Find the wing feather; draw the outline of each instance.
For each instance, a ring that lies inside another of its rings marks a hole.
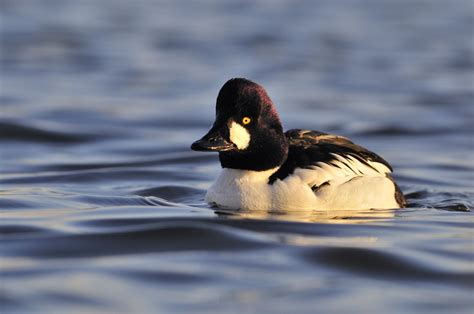
[[[293,129],[285,132],[289,145],[289,149],[288,158],[278,171],[273,174],[270,178],[270,184],[278,179],[283,180],[288,176],[296,172],[306,179],[307,183],[313,187],[327,182],[336,178],[349,180],[357,176],[385,176],[393,171],[391,166],[382,158],[376,154],[354,143],[346,137],[323,133],[318,131]]]

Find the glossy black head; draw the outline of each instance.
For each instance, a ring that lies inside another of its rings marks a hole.
[[[272,102],[263,87],[249,80],[241,78],[230,79],[225,83],[218,94],[216,106],[216,119],[210,131],[201,139],[193,143],[191,149],[201,151],[218,151],[222,167],[227,168],[263,171],[279,166],[284,162],[287,156],[288,146],[279,117]]]

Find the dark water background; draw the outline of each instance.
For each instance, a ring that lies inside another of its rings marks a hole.
[[[1,0],[1,65],[0,172],[1,242],[0,313],[180,313],[329,313],[333,312],[396,313],[472,313],[474,302],[473,231],[474,161],[473,124],[474,13],[472,0],[306,1],[291,0],[243,1]],[[263,213],[216,212],[203,202],[204,193],[220,169],[215,155],[190,152],[189,143],[203,135],[213,120],[215,96],[227,78],[246,76],[264,85],[278,107],[286,128],[310,128],[348,136],[385,157],[395,167],[395,175],[411,204],[409,208],[395,211]]]

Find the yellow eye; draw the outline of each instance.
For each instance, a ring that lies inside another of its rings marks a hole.
[[[249,124],[251,121],[252,120],[248,117],[244,117],[242,120],[242,123],[245,125]]]

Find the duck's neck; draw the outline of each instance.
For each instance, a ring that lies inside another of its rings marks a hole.
[[[254,171],[265,171],[280,167],[287,160],[288,150],[288,144],[284,134],[276,134],[272,137],[257,137],[252,139],[248,149],[240,151],[219,152],[219,157],[222,168],[236,169]]]

